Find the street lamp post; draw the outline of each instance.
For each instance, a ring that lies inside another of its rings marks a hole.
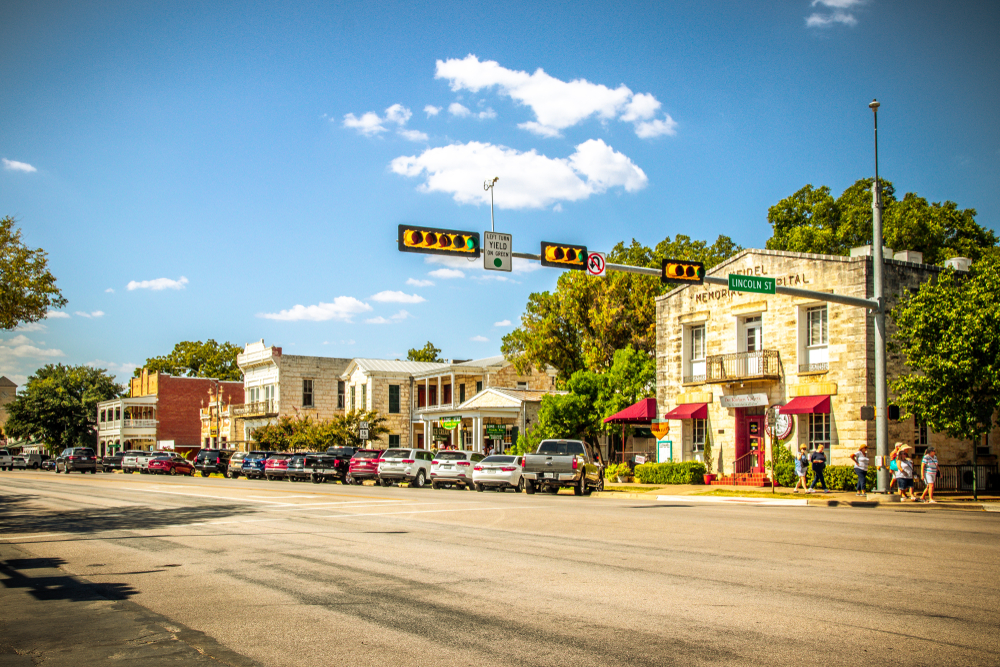
[[[484,183],[484,190],[488,190],[491,195],[491,232],[495,232],[494,220],[493,207],[493,189],[496,183],[499,179],[499,177],[495,177],[492,179],[487,179]]]
[[[868,105],[873,110],[874,120],[875,172],[875,179],[872,187],[873,197],[872,203],[873,215],[873,295],[878,305],[873,311],[875,326],[875,404],[876,454],[884,464],[889,456],[887,404],[886,343],[885,328],[884,271],[881,190],[878,172],[877,113],[880,104],[876,99]],[[878,471],[877,486],[878,493],[887,493],[889,489],[890,473],[887,467],[880,467]]]

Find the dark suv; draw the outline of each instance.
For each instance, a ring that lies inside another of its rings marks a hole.
[[[234,452],[229,450],[207,449],[201,449],[197,456],[194,465],[195,470],[200,472],[202,477],[207,477],[212,473],[218,473],[225,476],[228,470],[229,460]]]
[[[77,471],[84,473],[88,472],[96,474],[97,460],[94,450],[90,448],[81,447],[65,448],[62,453],[56,458],[55,473]]]
[[[278,452],[254,450],[247,453],[244,458],[241,468],[241,474],[250,479],[260,479],[265,477],[265,461],[272,455]]]

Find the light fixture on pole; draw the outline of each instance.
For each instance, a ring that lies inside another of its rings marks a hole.
[[[875,178],[872,187],[873,232],[872,247],[873,271],[873,296],[879,306],[873,312],[875,323],[875,404],[876,455],[883,463],[878,472],[877,489],[878,493],[887,493],[889,489],[889,480],[890,472],[886,466],[889,453],[888,434],[886,353],[884,286],[884,270],[881,191],[878,169],[877,115],[880,104],[875,99],[869,104],[874,116]]]
[[[499,177],[495,177],[492,179],[487,179],[484,183],[484,190],[490,191],[491,197],[491,232],[495,232],[494,220],[493,205],[493,189],[496,183],[499,179]]]

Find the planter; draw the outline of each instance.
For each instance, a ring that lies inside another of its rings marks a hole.
[[[703,480],[705,485],[710,485],[716,479],[716,475],[714,474],[707,474],[703,475]]]

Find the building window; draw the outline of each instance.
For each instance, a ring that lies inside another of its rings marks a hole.
[[[338,381],[338,400],[337,409],[344,409],[345,405],[345,381]]]
[[[367,397],[367,384],[363,384],[361,387],[361,410],[368,410]]]
[[[527,390],[528,386],[528,382],[520,382],[520,380],[517,384],[517,388],[521,390]]]
[[[391,448],[400,446],[400,435],[396,434],[389,434],[388,439],[389,447]]]
[[[302,389],[302,407],[313,407],[313,379],[304,379]]]
[[[121,408],[116,406],[115,411],[115,420],[120,422],[121,418]]]
[[[477,394],[481,392],[483,388],[483,382],[481,381],[477,381],[476,384],[476,392]]]
[[[926,453],[926,450],[930,443],[929,436],[929,431],[926,423],[914,418],[914,435],[913,439],[915,452],[915,456],[919,457]]]
[[[705,448],[707,433],[707,419],[692,419],[692,451],[697,452],[703,452]]]
[[[352,385],[350,388],[350,410],[355,412],[356,408],[356,386]]]
[[[465,384],[460,384],[459,387],[459,400],[460,404],[465,402]]]
[[[400,414],[400,385],[388,385],[388,412],[391,414]]]
[[[824,371],[828,370],[829,357],[828,352],[829,339],[828,320],[828,307],[824,305],[816,307],[809,307],[805,309],[804,317],[800,318],[799,363],[799,373]]]
[[[809,445],[810,449],[814,449],[819,445],[824,445],[827,450],[830,450],[831,440],[831,414],[812,413],[808,415],[808,429]]]
[[[686,351],[684,358],[684,370],[682,379],[684,383],[704,382],[706,375],[705,361],[706,357],[706,328],[704,324],[686,327],[684,344]]]

